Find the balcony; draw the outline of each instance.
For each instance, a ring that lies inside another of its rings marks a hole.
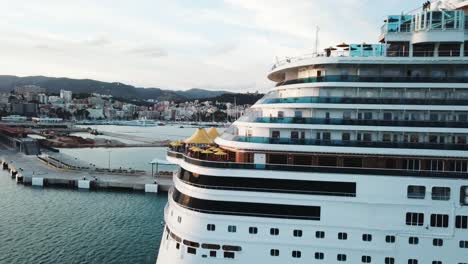
[[[236,136],[224,133],[221,137],[227,140],[250,143],[269,144],[291,145],[312,146],[322,146],[345,147],[372,148],[386,148],[409,149],[423,149],[446,150],[452,150],[463,151],[468,150],[468,144],[451,144],[429,143],[394,142],[372,141],[342,140],[329,140],[307,139],[276,138],[268,137],[254,137]]]
[[[264,164],[244,163],[228,161],[221,161],[223,162],[205,160],[188,156],[184,153],[167,150],[167,156],[180,159],[190,164],[204,167],[220,169],[234,169],[257,170],[269,170],[278,171],[299,172],[322,173],[344,174],[367,175],[403,176],[414,177],[434,177],[443,178],[468,179],[468,173],[465,172],[444,171],[414,170],[391,169],[379,168],[334,167],[305,165],[279,164]]]
[[[354,98],[350,97],[290,97],[288,98],[267,98],[258,102],[261,104],[281,104],[304,103],[327,104],[367,104],[390,105],[457,105],[464,106],[468,105],[468,99],[430,99],[408,98],[390,98],[368,97],[358,97]]]
[[[290,80],[278,83],[276,86],[290,85],[295,84],[313,83],[328,82],[373,82],[396,83],[468,83],[468,77],[427,77],[405,76],[399,76],[395,77],[389,76],[368,76],[346,75],[328,75],[330,76],[317,77],[313,77]]]
[[[380,120],[358,119],[318,118],[285,117],[284,118],[262,117],[255,117],[251,118],[245,118],[241,120],[244,122],[263,123],[280,124],[304,124],[337,125],[360,126],[385,126],[408,127],[438,127],[461,128],[468,128],[468,122],[458,121],[460,122],[450,121],[426,121],[404,120]]]

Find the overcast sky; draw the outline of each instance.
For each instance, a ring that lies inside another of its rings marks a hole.
[[[32,75],[79,78],[90,78],[105,81],[116,81],[143,87],[158,87],[166,89],[187,89],[195,87],[210,89],[228,89],[234,91],[265,91],[273,85],[265,77],[277,57],[292,56],[313,52],[316,26],[320,27],[320,48],[340,43],[344,41],[349,43],[376,42],[385,15],[396,14],[418,7],[423,1],[411,0],[206,0],[0,0],[0,73],[23,76]]]

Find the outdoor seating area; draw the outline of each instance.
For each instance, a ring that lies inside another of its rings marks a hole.
[[[229,153],[222,149],[217,146],[213,141],[220,135],[216,128],[212,127],[208,131],[203,128],[198,129],[192,136],[184,140],[171,142],[169,148],[173,151],[186,154],[187,156],[192,157],[198,159],[212,161],[220,161],[222,162],[229,161]]]

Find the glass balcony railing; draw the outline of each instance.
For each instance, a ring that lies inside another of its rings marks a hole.
[[[464,172],[440,171],[416,170],[389,169],[381,168],[365,168],[343,167],[314,166],[310,165],[275,164],[265,164],[243,163],[225,161],[227,162],[208,161],[189,157],[183,154],[168,150],[166,155],[173,157],[177,157],[190,164],[200,166],[213,168],[228,169],[266,170],[285,171],[304,172],[327,173],[347,174],[366,175],[406,176],[411,177],[436,177],[445,178],[468,179],[468,173]]]
[[[259,104],[281,104],[304,103],[329,104],[365,104],[394,105],[392,104],[399,105],[468,105],[468,99],[429,99],[407,98],[394,98],[358,97],[354,98],[350,97],[291,97],[289,98],[267,98],[260,101],[259,100]]]
[[[345,75],[329,75],[329,76],[305,78],[290,80],[278,83],[276,86],[288,85],[295,84],[312,83],[323,82],[385,82],[392,82],[399,83],[397,82],[408,83],[468,83],[468,77],[435,77],[397,76],[367,76]]]
[[[286,124],[312,124],[339,125],[362,126],[390,126],[413,127],[443,127],[464,128],[468,128],[468,122],[464,121],[427,121],[405,120],[382,120],[360,119],[319,118],[286,117],[282,118],[268,117],[254,117],[250,118],[246,117],[240,121],[247,122],[259,123]]]
[[[230,135],[225,133],[221,137],[227,140],[250,143],[272,144],[291,145],[321,146],[348,147],[371,148],[387,148],[410,149],[423,149],[446,150],[461,150],[463,151],[468,150],[468,144],[448,144],[430,143],[420,142],[416,143],[408,142],[394,142],[372,141],[342,140],[329,140],[307,139],[276,138],[268,137],[251,137]]]

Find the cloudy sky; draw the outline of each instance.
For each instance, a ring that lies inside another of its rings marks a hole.
[[[187,89],[195,87],[210,89],[228,89],[234,91],[264,91],[273,85],[265,77],[276,57],[292,56],[309,53],[314,50],[316,25],[320,27],[320,44],[322,48],[345,41],[349,43],[375,42],[385,14],[397,14],[418,7],[422,1],[413,0],[203,0],[14,0],[0,0],[0,73],[23,76],[32,75],[79,78],[89,78],[107,81],[117,81],[143,87],[158,87],[166,89]]]

